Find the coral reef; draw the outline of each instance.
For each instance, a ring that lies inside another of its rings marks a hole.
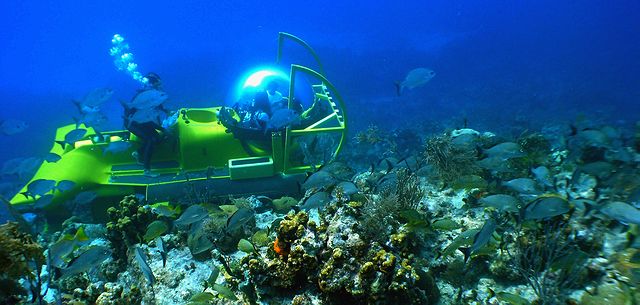
[[[106,223],[107,235],[113,250],[113,257],[122,263],[126,262],[127,250],[130,246],[144,241],[143,237],[148,225],[153,221],[157,220],[157,216],[149,209],[140,204],[139,199],[134,195],[130,195],[123,198],[119,203],[117,207],[110,207],[107,212],[110,221]]]
[[[33,301],[40,298],[40,288],[42,283],[39,272],[41,266],[44,264],[45,260],[43,253],[43,249],[30,235],[25,233],[20,230],[18,223],[14,222],[9,222],[4,224],[0,225],[0,284],[0,301],[4,304],[16,304],[28,293],[19,285],[18,280],[22,279],[26,279],[31,282]]]

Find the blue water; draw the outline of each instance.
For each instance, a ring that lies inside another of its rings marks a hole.
[[[76,110],[70,100],[82,98],[90,89],[107,86],[115,90],[114,96],[105,107],[114,128],[121,128],[121,111],[118,99],[129,100],[139,85],[127,75],[116,70],[108,53],[113,35],[119,33],[128,40],[142,73],[153,71],[162,76],[172,107],[221,105],[227,103],[238,80],[250,68],[275,61],[278,31],[286,31],[303,38],[315,48],[324,62],[327,76],[345,96],[354,131],[373,123],[383,126],[399,127],[428,122],[454,125],[466,117],[471,127],[482,129],[505,128],[513,124],[540,126],[552,121],[570,120],[581,114],[620,125],[632,126],[640,117],[640,2],[636,1],[491,1],[355,1],[330,3],[299,1],[139,1],[132,3],[106,0],[97,5],[89,1],[3,1],[0,5],[0,89],[1,119],[13,118],[28,122],[30,126],[25,132],[9,137],[0,135],[0,161],[21,156],[41,156],[49,150],[56,127],[70,122]],[[407,72],[416,67],[430,67],[438,75],[427,84],[396,99],[393,82],[404,78]]]

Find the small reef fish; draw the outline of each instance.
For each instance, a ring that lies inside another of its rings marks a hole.
[[[338,193],[339,192],[343,195],[350,196],[359,193],[359,189],[357,187],[353,182],[349,181],[343,181],[339,183],[338,183],[334,189],[334,193]]]
[[[58,144],[64,149],[66,145],[71,145],[76,142],[80,140],[84,137],[88,130],[84,129],[74,129],[66,134],[63,141],[54,141]]]
[[[405,88],[413,89],[424,85],[432,79],[436,74],[434,71],[428,68],[417,68],[410,71],[402,82],[395,82],[396,88],[396,92],[399,97],[401,95]]]
[[[38,179],[31,182],[27,187],[27,191],[21,193],[28,199],[29,197],[36,198],[36,196],[41,196],[55,189],[56,183],[54,180]]]
[[[512,158],[521,157],[525,155],[520,145],[516,143],[512,142],[505,142],[496,145],[484,151],[484,152],[488,157],[499,158],[503,160]]]
[[[302,210],[321,209],[329,202],[331,201],[331,199],[330,195],[326,192],[318,192],[308,197],[305,201],[301,207]]]
[[[100,111],[96,111],[94,112],[90,112],[82,114],[82,116],[73,118],[77,128],[79,128],[82,123],[86,127],[91,127],[95,130],[105,130],[108,123],[108,118],[105,114]]]
[[[111,256],[111,251],[109,248],[101,246],[95,246],[90,248],[81,254],[75,259],[71,261],[68,267],[62,270],[62,278],[87,271],[99,265],[105,260]]]
[[[480,168],[486,169],[495,173],[506,173],[514,171],[509,167],[509,163],[504,161],[501,157],[487,157],[475,162]]]
[[[93,191],[83,191],[85,192],[78,193],[74,198],[72,201],[72,204],[77,205],[85,205],[90,203],[94,201],[97,197],[97,193]]]
[[[160,124],[165,114],[164,112],[157,108],[142,108],[144,109],[139,109],[134,112],[129,119],[130,121],[139,123],[141,124],[150,122]]]
[[[151,208],[152,212],[158,215],[166,217],[173,218],[178,214],[180,213],[179,208],[180,207],[175,207],[166,202],[164,203],[160,203],[152,205],[151,204]]]
[[[462,247],[458,249],[463,253],[464,257],[464,262],[466,263],[471,255],[476,252],[481,248],[485,246],[490,240],[493,234],[498,226],[497,222],[493,218],[489,218],[485,223],[481,229],[474,237],[471,247]]]
[[[192,205],[184,211],[180,217],[173,222],[177,226],[184,227],[197,222],[209,216],[208,212],[205,208],[200,205]]]
[[[238,299],[231,289],[225,286],[218,284],[214,284],[212,287],[213,290],[219,293],[220,296],[229,300],[233,301],[237,301]]]
[[[159,237],[166,232],[169,228],[166,222],[165,222],[161,220],[156,220],[149,224],[143,237],[143,239],[147,242],[148,242],[155,239]]]
[[[213,247],[213,243],[205,236],[201,229],[193,230],[188,236],[187,240],[187,244],[190,250],[192,255],[197,255],[205,252]],[[197,224],[201,224],[201,222]]]
[[[43,160],[41,158],[33,157],[29,157],[27,158],[17,158],[6,161],[3,165],[0,171],[0,175],[5,176],[16,176],[20,179],[30,177],[38,168],[41,164]]]
[[[492,207],[500,211],[518,213],[519,211],[520,201],[516,198],[510,195],[502,194],[491,195],[480,199],[478,203],[486,207]]]
[[[43,158],[46,162],[50,163],[54,163],[60,160],[61,158],[61,156],[55,153],[49,153]]]
[[[143,275],[149,281],[150,285],[154,285],[155,281],[155,277],[153,274],[151,269],[148,264],[146,259],[146,255],[145,255],[140,247],[136,246],[135,249],[135,256],[137,263],[138,263]]]
[[[142,109],[147,109],[151,108],[156,107],[164,103],[168,99],[168,95],[164,92],[159,90],[152,89],[139,92],[130,103],[125,103],[125,107],[129,108]]]
[[[570,203],[565,199],[555,195],[543,195],[530,202],[521,209],[521,218],[525,220],[531,220],[546,219],[570,212]]]
[[[35,201],[32,206],[32,208],[37,209],[42,209],[50,205],[54,198],[55,197],[51,194],[46,194],[35,200]]]
[[[436,220],[431,223],[431,227],[437,230],[440,230],[449,231],[458,229],[462,227],[459,223],[455,221],[450,218],[446,218],[444,219],[440,219]]]
[[[237,245],[237,249],[242,252],[249,254],[256,252],[255,246],[249,241],[245,239],[240,239]]]
[[[607,216],[620,222],[626,224],[633,224],[640,225],[640,210],[624,202],[617,201],[613,201],[601,206],[595,205],[587,206],[587,210],[594,208]]]
[[[551,187],[553,186],[553,182],[551,178],[549,169],[547,167],[543,166],[538,166],[540,167],[533,168],[531,171],[535,178],[538,183],[547,187]]]
[[[306,178],[302,185],[302,189],[306,191],[310,189],[323,189],[333,185],[336,183],[336,179],[328,172],[323,170],[319,170]]]
[[[56,188],[59,192],[65,192],[71,190],[76,185],[75,182],[68,180],[62,180],[57,183]]]
[[[480,229],[470,229],[465,231],[464,231],[453,240],[443,251],[438,254],[438,257],[446,257],[453,254],[456,250],[464,246],[471,246],[473,242],[474,237],[476,236]]]
[[[537,188],[536,183],[533,179],[527,178],[517,178],[503,183],[504,186],[513,191],[517,192],[521,194],[536,194],[540,192]]]
[[[161,236],[158,236],[155,241],[156,241],[156,246],[162,258],[163,262],[163,267],[165,267],[166,266],[167,254],[166,244],[165,243]]]
[[[274,112],[271,117],[267,122],[266,129],[267,131],[272,130],[279,130],[286,127],[293,125],[300,124],[300,116],[294,111],[290,109],[286,108],[284,109],[279,109]]]
[[[227,219],[226,230],[227,232],[231,232],[241,227],[248,222],[254,217],[255,213],[253,210],[245,208],[241,208],[236,211]]]
[[[12,119],[9,119],[5,120],[0,120],[0,135],[10,136],[18,134],[23,132],[30,126],[25,122],[20,120]]]
[[[57,241],[50,246],[48,252],[48,259],[52,267],[61,268],[65,265],[65,257],[72,253],[75,247],[80,245],[83,242],[89,240],[88,236],[84,233],[84,227],[80,227],[73,236],[69,234],[66,234]]]

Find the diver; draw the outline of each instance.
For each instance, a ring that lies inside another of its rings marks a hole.
[[[278,81],[273,80],[268,82],[266,88],[255,93],[248,105],[236,105],[234,108],[240,115],[242,119],[242,125],[247,128],[264,130],[266,127],[268,122],[276,111],[287,108],[288,104],[288,100],[278,91]]]
[[[171,118],[170,111],[165,108],[163,104],[167,99],[167,95],[162,90],[162,82],[159,76],[154,73],[150,73],[145,76],[149,82],[139,91],[128,104],[122,103],[124,108],[124,124],[127,130],[138,137],[141,141],[141,146],[131,154],[144,168],[144,175],[150,177],[156,177],[159,175],[151,173],[151,158],[155,145],[159,143],[163,138],[161,134],[166,131],[167,124],[166,122],[167,118]]]

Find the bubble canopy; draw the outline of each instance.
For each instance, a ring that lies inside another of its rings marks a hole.
[[[242,76],[237,83],[235,91],[233,95],[233,103],[251,100],[257,91],[265,90],[268,84],[275,81],[278,85],[278,89],[284,96],[288,95],[288,89],[290,80],[288,74],[277,68],[273,67],[260,67],[250,71]]]

